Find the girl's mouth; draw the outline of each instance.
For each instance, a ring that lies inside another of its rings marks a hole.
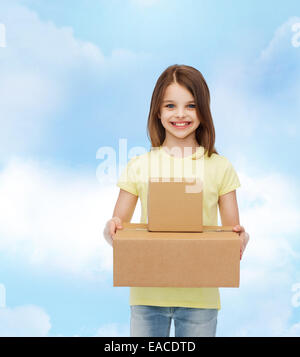
[[[191,125],[191,122],[189,121],[186,121],[182,122],[171,122],[172,126],[177,127],[175,128],[181,129],[185,128]]]

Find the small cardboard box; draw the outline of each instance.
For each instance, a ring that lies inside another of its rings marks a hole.
[[[150,232],[147,228],[147,224],[123,222],[123,229],[117,231],[113,240],[113,286],[148,287],[238,287],[240,274],[240,240],[238,234],[232,231],[232,227],[204,226],[202,233],[196,232],[181,233],[177,232]]]
[[[202,221],[202,215],[203,185],[201,179],[189,178],[169,178],[167,179],[150,177],[148,184],[147,210],[148,212],[148,231],[154,231],[194,232],[201,232],[203,228]]]

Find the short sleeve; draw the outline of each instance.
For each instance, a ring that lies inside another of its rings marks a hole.
[[[228,159],[224,158],[224,165],[222,169],[219,186],[218,192],[219,196],[223,195],[236,189],[241,186],[237,173]]]
[[[135,172],[136,168],[136,157],[133,157],[135,158],[130,159],[126,166],[121,173],[121,174],[117,183],[118,187],[135,195],[138,196],[137,184],[136,180],[136,176]]]

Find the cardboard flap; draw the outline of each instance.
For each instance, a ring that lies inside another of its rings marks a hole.
[[[123,222],[122,224],[124,228],[122,229],[125,230],[137,230],[148,231],[148,224],[138,223]],[[234,232],[233,230],[233,226],[203,226],[203,232]]]
[[[148,231],[147,224],[137,223],[133,223],[123,222],[123,229],[117,231],[114,239],[137,239],[150,240],[154,239],[169,240],[181,240],[179,239],[190,240],[200,239],[202,240],[213,239],[217,240],[232,239],[236,240],[239,237],[237,233],[232,231],[232,227],[228,226],[204,226],[204,232],[182,232],[164,231],[160,232],[154,231]]]

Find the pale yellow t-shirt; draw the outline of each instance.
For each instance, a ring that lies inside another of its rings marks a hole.
[[[236,172],[228,159],[223,156],[216,154],[212,154],[210,158],[204,151],[204,147],[200,146],[193,155],[188,155],[183,158],[171,156],[165,149],[161,147],[153,148],[147,153],[131,158],[122,172],[117,184],[117,186],[139,197],[141,204],[141,216],[140,223],[147,223],[147,202],[148,182],[149,176],[158,177],[200,177],[203,181],[203,225],[218,225],[218,202],[219,196],[234,190],[240,186],[240,182]],[[185,288],[163,287],[130,287],[130,305],[142,305],[184,307],[201,308],[215,308],[220,309],[220,299],[219,288]]]

